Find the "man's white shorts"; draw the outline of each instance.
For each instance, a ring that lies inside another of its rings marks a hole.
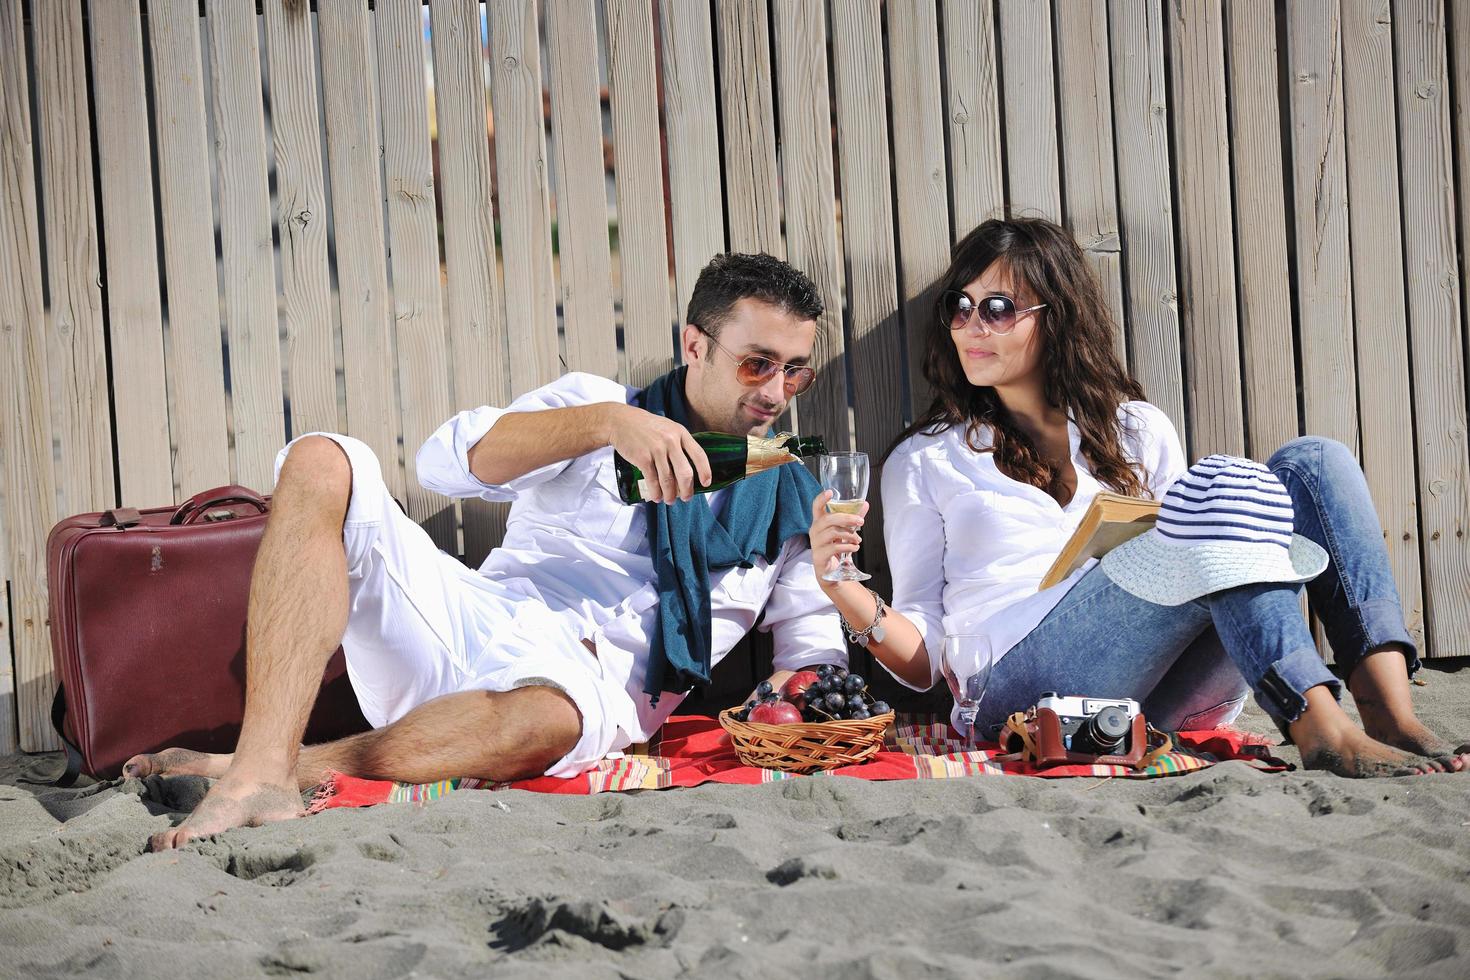
[[[581,735],[575,747],[547,771],[550,776],[572,777],[588,769],[611,750],[624,748],[627,741],[614,722],[613,700],[629,698],[623,687],[603,683],[593,654],[582,643],[574,627],[549,611],[540,601],[517,593],[442,552],[424,530],[402,512],[385,485],[378,460],[365,442],[333,433],[311,433],[294,440],[277,454],[276,478],[292,445],[311,435],[329,438],[340,446],[351,464],[352,486],[343,534],[349,582],[349,616],[343,644],[349,677],[366,719],[376,728],[389,724],[424,702],[446,694],[472,690],[502,692],[530,685],[557,687],[572,699],[581,716]]]

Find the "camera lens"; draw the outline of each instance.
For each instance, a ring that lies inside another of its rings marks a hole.
[[[1089,718],[1082,732],[1082,740],[1091,745],[1096,754],[1108,754],[1120,748],[1130,728],[1128,716],[1124,710],[1116,706],[1105,706]]]

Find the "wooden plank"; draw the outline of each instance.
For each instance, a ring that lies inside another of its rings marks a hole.
[[[485,87],[478,0],[433,0],[431,7],[437,135],[440,169],[450,346],[453,353],[451,372],[456,409],[483,403],[505,405],[511,400],[505,330],[497,287],[497,269]],[[465,561],[476,568],[504,536],[507,506],[469,498],[461,502]]]
[[[949,176],[953,205],[953,237],[958,240],[983,221],[999,214],[1005,202],[994,4],[993,0],[941,0],[944,44],[945,101],[949,140]]]
[[[661,0],[659,7],[662,40],[664,111],[676,289],[676,316],[681,323],[696,278],[708,260],[725,249],[725,238],[709,9],[706,4]]]
[[[893,133],[893,151],[903,308],[908,355],[910,402],[907,418],[918,417],[930,404],[934,395],[921,371],[934,327],[935,284],[948,265],[951,238],[948,210],[948,181],[944,142],[945,123],[940,85],[938,18],[933,0],[915,0],[912,6],[901,11],[891,7],[888,22]]]
[[[167,302],[168,362],[171,402],[171,434],[175,444],[174,482],[183,497],[229,482],[230,473],[212,209],[198,10],[196,0],[150,0],[148,10],[153,79],[155,132]]]
[[[1426,616],[1426,652],[1433,656],[1464,655],[1470,630],[1470,552],[1464,539],[1470,526],[1470,468],[1466,448],[1466,391],[1456,247],[1444,8],[1437,0],[1404,0],[1395,6],[1394,40],[1404,234],[1415,418],[1421,420],[1416,433]]]
[[[998,0],[1005,137],[1005,155],[1009,205],[1012,210],[1060,221],[1062,216],[1058,135],[1052,42],[1051,4],[1045,0]]]
[[[56,518],[56,499],[52,457],[51,403],[47,364],[47,339],[40,261],[41,249],[28,96],[30,92],[21,6],[0,3],[0,280],[6,284],[0,291],[0,449],[6,454],[0,477],[4,481],[5,525],[14,666],[19,745],[23,751],[44,751],[58,747],[49,725],[48,710],[54,686],[47,623],[45,537]]]
[[[423,488],[416,477],[415,462],[416,451],[452,413],[449,386],[448,353],[441,295],[436,202],[428,112],[428,97],[422,18],[422,0],[377,0],[374,21],[383,124],[383,166],[387,194],[388,240],[406,476],[406,512],[425,529],[442,550],[456,554],[457,517],[452,501]]]
[[[831,107],[828,78],[827,35],[824,7],[801,0],[773,0],[776,46],[779,122],[782,135],[781,174],[784,187],[788,261],[811,277],[826,307],[819,321],[812,362],[819,372],[813,388],[801,398],[797,419],[806,434],[821,434],[832,451],[852,451],[853,435],[847,396],[842,319],[843,290],[842,261],[836,226]]]
[[[99,160],[106,161],[98,174],[102,204],[108,322],[111,351],[120,501],[131,505],[154,506],[174,500],[157,242],[147,101],[139,1],[104,2],[90,1],[92,56]]]
[[[1226,6],[1229,53],[1229,96],[1232,108],[1232,173],[1235,198],[1242,355],[1245,387],[1247,451],[1255,458],[1264,460],[1284,443],[1298,435],[1297,390],[1282,161],[1275,14],[1271,0],[1245,0]]]
[[[399,426],[398,402],[394,390],[390,301],[386,276],[377,85],[372,63],[369,17],[364,0],[319,0],[318,15],[329,168],[333,207],[349,433],[367,443],[378,457],[388,489],[401,500],[405,495],[405,479],[398,446]]]
[[[1387,0],[1351,1],[1343,3],[1343,71],[1352,282],[1355,300],[1359,403],[1373,407],[1361,415],[1361,461],[1384,534],[1408,629],[1418,645],[1424,642],[1424,617],[1408,355],[1408,337],[1398,171],[1397,116],[1395,111],[1391,11]]]
[[[493,0],[489,3],[493,100],[507,328],[513,397],[550,381],[561,374],[555,315],[555,286],[552,273],[549,199],[536,0]]]
[[[267,168],[257,19],[251,7],[229,0],[208,0],[206,20],[209,34],[216,159],[218,166],[224,309],[228,340],[235,458],[235,482],[259,489],[273,485],[275,456],[285,441],[284,408]]]
[[[902,377],[892,367],[901,363],[902,347],[897,303],[898,279],[894,246],[885,77],[879,3],[875,0],[835,0],[832,9],[832,36],[838,131],[838,152],[842,198],[842,229],[845,247],[857,450],[867,452],[874,465],[875,487],[878,459],[901,429],[903,420],[893,407],[902,404]],[[884,566],[879,500],[876,494],[869,494],[874,505],[866,524],[863,553],[868,568]]]
[[[84,511],[115,503],[108,379],[101,293],[87,73],[81,7],[76,3],[49,3],[33,8],[35,83],[40,141],[41,201],[45,221],[48,345],[55,417],[59,419],[60,456],[57,465],[57,481],[66,511]]]
[[[720,85],[723,116],[724,171],[731,252],[763,252],[783,258],[785,254],[781,231],[781,202],[778,188],[774,114],[771,86],[771,63],[769,23],[766,0],[717,0]]]
[[[1175,152],[1180,249],[1180,292],[1183,302],[1190,456],[1197,457],[1214,453],[1243,454],[1245,450],[1235,287],[1234,232],[1231,203],[1220,0],[1199,0],[1190,4],[1168,4],[1172,89],[1175,99],[1172,115]]]
[[[614,321],[598,70],[597,21],[591,0],[557,0],[546,5],[547,32],[557,179],[556,208],[558,225],[560,289],[568,369],[616,377],[618,366]]]
[[[1287,5],[1294,188],[1298,313],[1305,426],[1308,432],[1337,439],[1358,453],[1358,429],[1352,305],[1349,265],[1347,181],[1343,128],[1343,104],[1341,54],[1341,17],[1338,0],[1301,0]]]
[[[320,131],[316,57],[309,6],[289,0],[263,0],[277,187],[280,267],[289,399],[289,433],[293,436],[316,431],[345,432],[346,418],[339,412],[334,371],[336,359],[327,246],[327,211]]]
[[[1114,321],[1114,348],[1120,362],[1127,365],[1127,347],[1124,329],[1121,262],[1108,47],[1107,10],[1102,0],[1062,3],[1055,6],[1061,114],[1060,138],[1065,148],[1062,176],[1066,202],[1066,222],[1098,279]]]
[[[673,367],[671,294],[661,155],[648,149],[661,143],[652,5],[645,0],[607,0],[608,80],[611,108],[622,296],[622,316],[629,385],[644,386]]]
[[[1182,439],[1187,438],[1176,274],[1163,19],[1159,5],[1149,0],[1109,0],[1109,41],[1117,166],[1119,221],[1124,241],[1123,270],[1130,371],[1143,387],[1148,400],[1169,415]]]

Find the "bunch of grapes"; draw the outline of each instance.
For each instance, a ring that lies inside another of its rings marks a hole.
[[[786,724],[800,722],[819,722],[848,719],[862,720],[891,711],[886,701],[872,699],[863,677],[837,665],[823,664],[812,670],[803,670],[792,675],[778,693],[767,680],[757,687],[756,696],[735,713],[737,720],[773,724]]]

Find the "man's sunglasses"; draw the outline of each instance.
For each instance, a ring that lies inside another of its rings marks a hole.
[[[736,378],[743,386],[756,387],[765,384],[779,372],[784,373],[784,387],[788,397],[802,394],[810,388],[816,377],[816,370],[810,366],[786,364],[761,355],[753,354],[741,357],[725,348],[703,328],[695,325],[709,340],[712,344],[737,362]]]
[[[951,330],[960,330],[967,326],[973,317],[978,316],[978,323],[990,333],[997,335],[1006,335],[1012,332],[1020,318],[1037,310],[1045,308],[1048,304],[1041,304],[1018,310],[1012,298],[1002,295],[989,295],[976,302],[966,293],[954,290],[946,290],[941,297],[941,307],[944,318]]]

